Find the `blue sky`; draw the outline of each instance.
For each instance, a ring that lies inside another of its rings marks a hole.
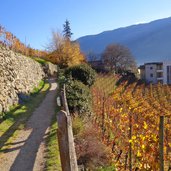
[[[1,0],[0,7],[1,14],[0,15],[0,24],[4,26],[9,31],[16,35],[20,40],[24,42],[26,36],[26,40],[33,48],[43,49],[50,39],[51,31],[53,29],[60,31],[62,31],[64,22],[67,18],[70,21],[73,34],[72,40],[77,38],[85,35],[96,34],[106,30],[111,30],[117,28],[139,23],[152,21],[156,19],[165,18],[171,16],[171,0]]]

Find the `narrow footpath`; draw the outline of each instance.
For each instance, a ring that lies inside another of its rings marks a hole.
[[[45,164],[44,155],[45,157],[45,138],[48,132],[48,129],[51,123],[52,116],[55,114],[55,109],[56,103],[55,99],[57,94],[57,84],[54,79],[49,80],[51,87],[45,98],[38,108],[34,111],[32,115],[28,121],[24,130],[20,130],[18,134],[16,135],[18,135],[11,144],[9,149],[5,151],[5,153],[1,159],[0,157],[0,171],[43,171]]]

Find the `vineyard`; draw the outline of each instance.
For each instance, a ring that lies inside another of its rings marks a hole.
[[[118,76],[106,75],[99,75],[95,84],[92,89],[93,99],[94,121],[98,125],[100,133],[103,142],[111,148],[111,156],[115,165],[118,170],[145,170],[156,171],[160,170],[160,162],[161,158],[159,156],[160,150],[159,142],[162,142],[159,135],[159,131],[160,119],[162,115],[164,119],[164,145],[163,149],[164,157],[164,162],[165,170],[169,170],[171,166],[171,118],[170,120],[171,112],[171,86],[159,84],[155,85],[146,85],[138,81],[131,81],[131,79],[126,79],[121,82],[122,78]]]

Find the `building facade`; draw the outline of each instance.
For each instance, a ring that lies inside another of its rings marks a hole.
[[[159,62],[149,63],[145,63],[145,64],[140,66],[139,68],[140,78],[145,80],[148,83],[153,83],[155,84],[159,82],[165,84],[171,84],[171,61],[167,61],[163,62]]]

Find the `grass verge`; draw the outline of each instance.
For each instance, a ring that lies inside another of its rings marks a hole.
[[[48,171],[55,171],[53,170],[61,171],[62,169],[61,170],[61,165],[59,149],[57,137],[57,126],[56,115],[55,115],[52,120],[50,129],[48,135],[46,139],[46,144],[47,148],[46,155],[46,163],[45,170]],[[60,110],[58,107],[55,113],[56,113]]]
[[[41,58],[35,57],[33,58],[31,59],[33,59],[42,65],[46,64],[48,62],[46,60]]]
[[[30,96],[29,100],[25,101],[23,105],[18,105],[14,107],[8,112],[6,113],[3,121],[1,122],[0,127],[0,150],[4,151],[3,150],[3,146],[7,143],[11,142],[13,138],[17,135],[17,130],[23,129],[27,120],[28,120],[31,115],[36,108],[37,108],[44,98],[49,88],[49,83],[45,83],[41,81],[38,87],[34,89]],[[8,148],[6,145],[5,148]]]

